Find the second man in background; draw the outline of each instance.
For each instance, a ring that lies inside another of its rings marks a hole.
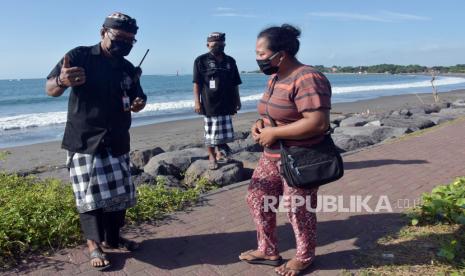
[[[209,156],[209,169],[213,170],[218,168],[218,163],[223,163],[227,162],[226,155],[229,149],[226,143],[234,141],[234,134],[231,115],[235,115],[241,107],[239,92],[239,85],[242,83],[240,78],[238,69],[235,60],[224,53],[225,43],[225,33],[213,32],[207,37],[207,45],[209,52],[200,56],[195,59],[193,73],[193,87],[195,106],[195,112],[204,115],[205,129],[205,142]]]

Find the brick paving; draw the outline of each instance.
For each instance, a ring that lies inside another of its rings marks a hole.
[[[353,271],[359,269],[352,261],[356,254],[390,231],[394,231],[402,226],[401,212],[416,201],[423,192],[430,191],[435,185],[447,183],[459,176],[465,175],[465,120],[458,120],[450,124],[446,124],[429,130],[424,133],[403,138],[349,154],[345,156],[346,175],[339,181],[321,188],[319,194],[326,195],[343,196],[345,208],[349,205],[350,195],[373,196],[367,205],[374,210],[380,196],[387,196],[394,212],[385,211],[373,213],[366,211],[360,212],[318,212],[318,237],[317,258],[314,264],[306,273],[310,275],[339,275],[345,270]],[[247,182],[242,182],[215,192],[204,197],[202,204],[193,208],[188,212],[180,212],[158,225],[144,224],[137,228],[127,230],[127,235],[142,243],[138,252],[113,251],[109,253],[113,266],[111,270],[104,273],[93,271],[89,266],[87,250],[84,246],[64,250],[52,256],[46,257],[38,257],[8,274],[53,275],[197,275],[275,275],[272,267],[251,265],[238,261],[237,257],[240,252],[256,247],[256,233],[245,202]],[[295,251],[295,241],[285,213],[280,213],[278,217],[279,248],[284,258],[291,258]]]

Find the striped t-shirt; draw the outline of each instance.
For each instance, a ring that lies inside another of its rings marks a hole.
[[[277,126],[289,124],[299,120],[303,117],[302,113],[314,111],[320,109],[331,109],[331,87],[327,78],[321,73],[309,66],[304,65],[297,69],[287,77],[281,80],[277,79],[270,99],[271,87],[273,81],[274,75],[268,81],[267,89],[263,95],[257,106],[259,113],[264,121],[266,127],[271,127],[271,124],[266,114],[266,109],[268,104],[268,113],[276,122]],[[284,140],[285,146],[309,146],[322,141],[323,135],[319,135],[301,140]],[[279,143],[275,143],[269,147],[266,147],[264,151],[265,156],[272,159],[279,159],[280,155],[279,147]]]

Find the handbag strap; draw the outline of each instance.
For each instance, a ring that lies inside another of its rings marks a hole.
[[[277,127],[277,125],[274,119],[270,115],[268,110],[269,102],[273,94],[275,85],[279,76],[275,75],[272,80],[271,87],[270,85],[270,90],[269,94],[270,94],[266,103],[265,109],[266,115],[268,118],[272,126],[273,127]],[[284,144],[282,140],[280,139],[278,139],[278,143],[279,141],[281,151],[285,150],[284,149]]]
[[[268,109],[269,103],[270,100],[274,91],[274,88],[277,81],[278,77],[279,76],[275,75],[272,80],[272,82],[270,88],[270,94],[266,103],[265,111],[268,118],[272,126],[273,127],[277,127],[277,125],[275,121],[271,116],[269,113]],[[279,142],[281,151],[282,151],[285,149],[283,141],[280,139],[276,140]],[[323,134],[326,136],[331,134],[331,127],[329,127],[327,131]]]

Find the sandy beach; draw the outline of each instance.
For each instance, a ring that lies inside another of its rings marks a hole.
[[[131,128],[131,146],[132,150],[138,150],[159,147],[166,151],[169,151],[189,146],[202,146],[203,142],[203,119],[201,117],[194,119],[182,120],[149,125]],[[40,172],[49,171],[49,176],[54,176],[53,171],[58,168],[63,168],[66,156],[65,151],[60,148],[61,141],[56,141],[31,145],[0,149],[0,151],[7,151],[8,153],[6,160],[0,161],[0,170],[11,172]],[[421,94],[414,94],[391,96],[387,96],[374,99],[354,102],[333,104],[332,113],[336,114],[360,113],[369,111],[371,113],[380,113],[401,108],[433,103],[433,99],[431,93],[423,93]],[[236,132],[249,131],[250,126],[258,117],[257,113],[252,112],[238,114],[234,118],[234,127]],[[465,90],[457,90],[453,91],[440,93],[440,100],[445,101],[452,102],[457,99],[465,99]]]

